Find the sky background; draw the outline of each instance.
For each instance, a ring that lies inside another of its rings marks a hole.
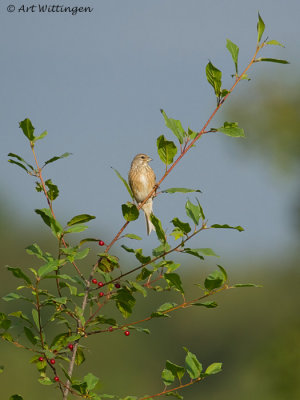
[[[288,59],[292,63],[288,66],[265,63],[256,64],[250,71],[251,82],[241,82],[233,95],[236,99],[247,94],[248,87],[258,79],[289,79],[299,68],[299,26],[300,2],[292,0],[287,3],[280,1],[180,1],[176,0],[130,1],[65,1],[64,6],[93,6],[92,13],[72,15],[64,13],[17,12],[17,7],[39,3],[0,0],[1,95],[0,128],[1,135],[0,168],[1,199],[9,208],[8,215],[15,216],[15,226],[41,222],[32,209],[46,207],[43,197],[33,190],[34,180],[22,170],[7,163],[7,154],[12,151],[32,162],[30,147],[18,126],[21,119],[30,118],[38,134],[47,129],[49,135],[35,147],[40,162],[67,151],[73,153],[72,157],[61,160],[44,170],[45,179],[51,178],[60,190],[60,196],[54,203],[55,212],[63,224],[76,214],[89,213],[98,218],[90,224],[95,235],[108,243],[123,223],[120,205],[129,200],[127,192],[110,167],[116,168],[126,178],[133,156],[143,151],[153,158],[152,166],[159,179],[165,170],[156,152],[156,138],[163,133],[170,141],[176,138],[167,129],[159,111],[162,107],[169,116],[180,120],[185,128],[200,130],[215,107],[215,96],[205,77],[205,66],[210,59],[223,73],[223,87],[232,86],[233,61],[226,47],[226,38],[230,39],[240,47],[239,65],[242,70],[255,52],[257,15],[258,9],[266,25],[266,35],[287,45],[285,49],[275,46],[265,49],[264,56]],[[170,175],[161,188],[176,187],[200,188],[203,193],[198,196],[209,222],[244,226],[246,232],[224,231],[206,232],[193,242],[193,247],[211,247],[228,261],[234,254],[256,264],[262,255],[271,254],[274,259],[297,244],[287,211],[294,191],[293,181],[278,181],[269,165],[259,158],[244,158],[232,144],[235,139],[216,133],[202,138]],[[155,201],[154,210],[166,228],[175,215],[186,221],[184,206],[187,198],[194,202],[195,195],[160,195]],[[145,236],[144,217],[131,224],[127,231]],[[220,127],[226,119],[226,105],[210,126]],[[157,239],[153,234],[143,245],[147,248],[157,245]],[[8,13],[6,7],[11,4],[16,6],[15,13]],[[249,103],[256,100],[249,95]],[[40,4],[53,4],[41,0]]]

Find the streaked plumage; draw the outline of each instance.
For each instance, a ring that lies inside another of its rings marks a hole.
[[[140,153],[136,155],[131,163],[131,167],[129,172],[128,177],[129,184],[133,193],[134,197],[138,204],[144,201],[147,196],[154,187],[156,183],[156,177],[154,172],[148,163],[152,160],[148,155]],[[152,212],[152,197],[147,200],[147,201],[142,208],[145,214],[147,229],[148,236],[155,228],[150,220],[150,216]]]

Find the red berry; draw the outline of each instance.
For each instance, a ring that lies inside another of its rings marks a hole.
[[[121,287],[120,283],[115,283],[115,288],[119,289]]]
[[[59,382],[59,377],[57,376],[55,376],[54,379],[55,382]]]
[[[103,291],[102,293],[101,291],[99,294],[99,297],[103,297],[104,295]]]
[[[95,284],[97,284],[97,279],[92,279],[92,283]]]
[[[98,282],[98,286],[101,287],[105,286],[104,285],[103,282]]]
[[[101,240],[100,239],[99,244],[100,246],[104,246],[105,243]]]
[[[43,357],[39,357],[38,359],[40,362],[44,361],[44,358]]]
[[[54,365],[56,361],[54,360],[56,359],[50,359],[50,363],[53,365]]]
[[[74,347],[73,344],[69,344],[68,347],[68,348],[72,351]]]
[[[111,332],[114,330],[112,326],[111,327],[110,326],[108,330]]]
[[[127,330],[124,332],[125,336],[129,336],[130,335],[130,331]]]

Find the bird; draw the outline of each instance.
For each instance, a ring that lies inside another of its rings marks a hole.
[[[155,174],[153,170],[148,163],[153,159],[145,154],[141,153],[136,155],[132,161],[130,169],[128,175],[128,181],[134,197],[138,204],[142,203],[151,191],[156,185],[156,178]],[[149,235],[151,231],[155,231],[155,228],[150,219],[150,215],[152,214],[152,202],[153,204],[152,195],[142,207],[145,215],[146,220],[147,234]]]

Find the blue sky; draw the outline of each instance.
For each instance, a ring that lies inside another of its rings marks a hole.
[[[226,46],[226,38],[230,39],[240,46],[240,67],[244,67],[255,51],[257,14],[258,9],[267,25],[265,34],[284,43],[287,49],[273,47],[266,50],[265,56],[290,59],[292,65],[256,64],[250,73],[252,79],[250,83],[243,82],[233,95],[237,98],[258,78],[271,79],[277,76],[293,74],[299,67],[299,50],[298,46],[300,5],[298,1],[227,1],[156,0],[152,1],[64,1],[63,6],[93,6],[93,12],[84,14],[7,12],[7,5],[36,4],[28,1],[2,0],[0,5],[1,93],[1,128],[0,181],[2,194],[21,221],[39,221],[32,209],[45,206],[42,197],[33,190],[33,179],[7,163],[7,153],[14,152],[30,160],[30,150],[18,127],[18,122],[27,117],[31,119],[37,133],[47,130],[49,134],[37,147],[38,157],[41,161],[68,151],[74,153],[72,157],[59,161],[45,169],[45,178],[51,178],[59,187],[61,196],[55,202],[56,213],[64,222],[74,215],[85,212],[95,215],[97,219],[91,225],[96,235],[108,241],[123,222],[120,205],[129,199],[126,191],[110,167],[116,167],[126,178],[132,157],[137,153],[146,151],[153,159],[152,166],[159,178],[164,170],[156,151],[156,138],[163,133],[173,140],[158,109],[163,108],[169,116],[181,120],[183,125],[199,131],[215,106],[214,96],[205,76],[205,67],[209,59],[223,71],[224,87],[229,87],[234,67]],[[275,256],[295,244],[294,233],[286,216],[293,192],[293,182],[279,183],[270,170],[261,160],[242,157],[230,147],[231,138],[220,135],[207,136],[201,139],[169,177],[162,187],[193,187],[202,189],[199,199],[210,223],[226,223],[245,226],[246,232],[206,232],[193,243],[193,247],[212,247],[221,255],[246,255],[249,260],[257,261],[260,256],[273,252]],[[184,206],[188,195],[161,195],[155,201],[154,210],[165,226],[175,215],[186,220]],[[145,235],[144,219],[142,218],[130,226],[129,232]],[[211,126],[215,127],[226,121],[226,105]],[[153,235],[144,245],[149,248],[156,240]],[[42,0],[39,4],[54,4]]]

